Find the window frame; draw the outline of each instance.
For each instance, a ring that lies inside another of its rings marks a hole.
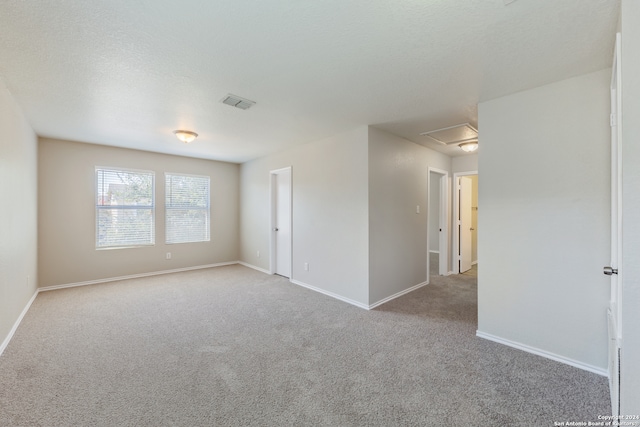
[[[102,250],[125,249],[136,248],[155,246],[156,232],[156,192],[155,171],[148,170],[118,167],[106,166],[95,166],[94,171],[94,187],[95,195],[94,199],[95,217],[95,250]],[[105,246],[99,246],[99,220],[100,210],[119,209],[123,210],[140,209],[149,209],[151,213],[150,237],[151,237],[150,243],[122,244],[117,244]],[[123,205],[119,208],[118,205],[99,205],[100,194],[98,174],[100,170],[107,171],[112,171],[137,174],[149,174],[151,177],[151,205]]]
[[[165,244],[170,245],[196,243],[206,243],[211,242],[211,177],[208,175],[190,174],[186,173],[168,172],[164,172],[165,182],[165,188],[164,205],[165,213],[164,217],[165,225]],[[169,226],[168,215],[171,210],[180,210],[178,209],[198,210],[202,210],[206,212],[206,239],[201,240],[170,242],[168,228]],[[167,178],[171,176],[186,177],[199,178],[203,178],[207,180],[207,207],[201,207],[194,206],[186,208],[184,207],[175,208],[170,205],[167,200],[170,193],[169,191],[170,187],[167,183]]]

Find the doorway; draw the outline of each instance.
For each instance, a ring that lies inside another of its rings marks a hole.
[[[287,167],[281,169],[270,171],[271,185],[271,229],[270,272],[291,279],[292,253],[292,171],[291,167]]]
[[[462,273],[475,274],[476,268],[478,261],[477,245],[478,227],[477,219],[478,207],[478,175],[476,171],[454,173],[454,216],[455,220],[453,229],[454,233],[453,241],[454,247],[453,269],[455,273],[462,274]]]
[[[439,169],[430,167],[428,170],[428,191],[427,204],[428,208],[427,219],[427,278],[430,278],[432,256],[438,258],[438,262],[432,267],[437,269],[437,274],[442,275],[448,275],[449,273],[449,207],[449,172]]]

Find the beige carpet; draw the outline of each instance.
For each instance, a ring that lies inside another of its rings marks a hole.
[[[40,293],[0,360],[0,426],[356,426],[552,426],[555,421],[594,421],[599,414],[609,414],[607,382],[605,378],[475,337],[476,321],[476,293],[475,276],[434,277],[431,284],[369,312],[292,284],[279,276],[269,276],[241,266],[225,267]]]

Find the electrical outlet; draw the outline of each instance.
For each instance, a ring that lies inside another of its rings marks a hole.
[[[166,255],[166,259],[169,260],[173,257],[172,256],[171,252],[167,252]]]
[[[309,271],[309,264],[310,263],[306,262],[304,264],[304,269],[305,271]]]
[[[260,258],[260,252],[258,249],[257,254],[257,258]]]
[[[416,214],[419,214],[420,212],[420,205],[416,205]]]

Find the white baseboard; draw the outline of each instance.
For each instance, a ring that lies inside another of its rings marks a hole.
[[[476,336],[485,339],[514,348],[568,365],[590,372],[607,377],[608,377],[608,373],[606,369],[597,367],[587,364],[562,356],[526,345],[479,331],[476,331]]]
[[[419,284],[390,296],[383,299],[373,304],[369,305],[356,301],[334,293],[305,283],[291,278],[289,282],[323,294],[363,309],[370,310],[394,299],[411,292],[428,284],[428,281]]]
[[[392,300],[418,289],[428,284],[428,281],[426,281],[412,287],[399,292],[383,299],[373,304],[369,305],[368,309],[372,309]]]
[[[290,282],[297,285],[323,294],[339,300],[352,305],[368,310],[371,308],[367,305],[359,302],[342,296],[334,293],[305,283],[297,280],[291,279],[290,278]]]
[[[83,286],[130,279],[140,278],[173,273],[210,268],[238,264],[238,261],[233,261],[231,262],[227,262],[189,267],[145,273],[123,276],[80,282],[58,285],[43,287],[38,289],[39,292],[43,292],[60,289]]]
[[[26,305],[17,319],[9,333],[4,340],[0,346],[0,357],[11,340],[24,317],[28,311],[39,292],[37,289]]]
[[[249,268],[271,275],[272,273],[268,270],[256,266],[242,261],[238,261],[238,264],[242,265]]]
[[[428,252],[432,253],[439,254],[439,251],[437,250],[431,250]]]

